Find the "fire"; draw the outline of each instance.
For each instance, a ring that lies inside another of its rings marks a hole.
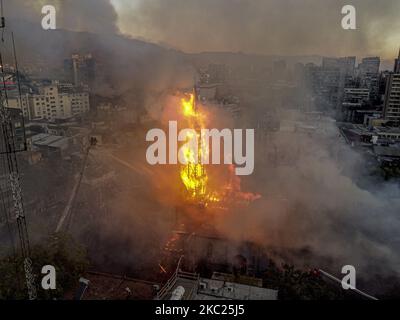
[[[250,202],[259,199],[260,195],[256,194],[241,192],[240,178],[235,175],[233,165],[228,167],[230,180],[223,184],[217,184],[221,186],[219,190],[210,190],[209,185],[209,176],[205,167],[202,163],[202,157],[209,157],[209,151],[206,142],[200,133],[201,129],[206,127],[206,115],[196,105],[196,98],[195,94],[190,94],[181,99],[181,110],[189,128],[194,129],[196,133],[197,152],[190,147],[190,142],[195,138],[191,132],[187,132],[185,144],[182,148],[186,164],[181,166],[180,173],[180,178],[187,191],[189,200],[206,207],[212,204],[224,202],[228,199],[242,202]]]
[[[187,117],[198,117],[198,113],[196,113],[195,107],[195,103],[194,98],[195,100],[195,96],[194,94],[190,94],[189,97],[189,99],[182,98],[181,101],[183,110],[183,114]]]
[[[207,188],[208,182],[208,175],[204,165],[201,162],[201,158],[209,152],[206,149],[205,141],[202,141],[199,130],[204,127],[205,115],[200,110],[196,108],[195,94],[191,94],[186,98],[182,98],[181,101],[182,111],[184,116],[188,123],[189,128],[195,129],[197,133],[197,140],[198,142],[197,153],[188,146],[188,144],[183,147],[183,154],[186,161],[186,165],[183,165],[180,171],[180,176],[182,181],[188,192],[189,198],[199,203],[206,205],[210,202],[215,202],[219,200],[217,196],[210,193]],[[194,139],[193,133],[188,132],[186,136],[186,143]]]

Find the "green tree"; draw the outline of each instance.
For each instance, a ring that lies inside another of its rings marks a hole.
[[[89,265],[87,257],[86,250],[67,234],[58,233],[49,236],[31,249],[31,257],[33,264],[33,269],[36,280],[36,284],[38,295],[38,299],[59,299],[63,297],[67,291],[75,287],[80,276],[84,275]],[[25,282],[22,257],[7,256],[0,261],[0,299],[17,300],[27,298],[27,291]],[[55,267],[56,271],[56,290],[43,290],[41,286],[42,275],[41,270],[44,265],[51,265]]]

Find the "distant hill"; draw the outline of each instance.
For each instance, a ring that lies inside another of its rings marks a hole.
[[[21,65],[39,64],[46,67],[49,77],[59,78],[63,70],[63,61],[75,53],[92,53],[96,59],[98,72],[98,85],[95,89],[98,94],[106,96],[121,95],[127,95],[129,100],[130,93],[136,90],[135,99],[138,91],[149,90],[158,92],[179,86],[190,86],[193,82],[194,67],[205,66],[211,63],[222,63],[234,66],[247,65],[256,68],[266,68],[271,67],[274,61],[285,60],[290,68],[297,62],[321,64],[322,57],[317,55],[309,56],[284,56],[272,55],[268,56],[238,52],[205,52],[193,54],[189,54],[160,45],[115,34],[98,34],[60,30],[46,31],[38,26],[22,21],[14,21],[4,36],[9,47],[6,51],[10,57],[10,29],[14,30],[19,59]],[[384,60],[381,66],[385,69],[390,69],[392,63]]]
[[[182,83],[191,83],[193,79],[193,65],[197,65],[213,63],[224,63],[232,65],[244,64],[258,66],[266,66],[277,60],[285,59],[289,65],[299,62],[310,62],[319,63],[322,58],[317,56],[295,57],[266,56],[252,54],[224,52],[206,52],[195,54],[189,54],[152,43],[114,34],[96,34],[84,32],[76,32],[64,30],[53,30],[45,31],[40,26],[21,21],[13,21],[5,36],[6,44],[9,39],[9,29],[14,31],[20,64],[41,64],[47,67],[56,78],[63,68],[63,60],[75,53],[92,53],[97,59],[103,85],[97,89],[105,91],[110,90],[119,93],[124,92],[132,87],[144,87],[156,90],[163,87],[167,87]]]
[[[31,64],[40,65],[50,70],[55,77],[59,77],[62,72],[64,58],[69,58],[73,54],[78,53],[83,54],[92,53],[97,61],[98,81],[99,85],[95,90],[105,95],[121,95],[134,88],[154,90],[159,90],[165,87],[174,86],[186,81],[193,81],[193,71],[186,55],[181,52],[143,41],[128,38],[120,35],[98,34],[60,30],[47,31],[24,22],[15,29],[15,37],[19,60],[21,66],[27,66]],[[6,43],[10,48],[9,34],[5,34]]]

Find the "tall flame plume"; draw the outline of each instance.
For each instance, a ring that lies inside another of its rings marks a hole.
[[[201,139],[200,131],[204,126],[205,115],[200,110],[196,108],[195,94],[190,94],[186,97],[181,99],[181,105],[183,114],[188,123],[189,128],[195,130],[197,137],[193,137],[193,133],[188,132],[186,136],[186,142],[189,142],[196,138],[197,144],[197,152],[190,147],[191,143],[186,143],[183,147],[183,154],[186,164],[181,167],[180,174],[181,179],[188,193],[190,199],[199,203],[206,205],[210,202],[218,201],[217,197],[211,195],[208,189],[208,175],[204,165],[201,162],[202,157],[208,153],[205,142]]]

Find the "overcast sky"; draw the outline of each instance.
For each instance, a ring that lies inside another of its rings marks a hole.
[[[221,0],[37,0],[7,0],[7,8],[20,16],[32,14],[39,15],[42,4],[56,4],[57,10],[58,26],[67,29],[97,32],[120,32],[130,36],[164,44],[188,52],[217,51],[239,51],[253,53],[289,55],[309,55],[313,54],[333,56],[356,55],[360,57],[370,55],[379,55],[386,59],[391,59],[396,56],[400,45],[400,0]],[[347,4],[355,5],[357,16],[357,30],[342,30],[341,25],[341,8]]]

